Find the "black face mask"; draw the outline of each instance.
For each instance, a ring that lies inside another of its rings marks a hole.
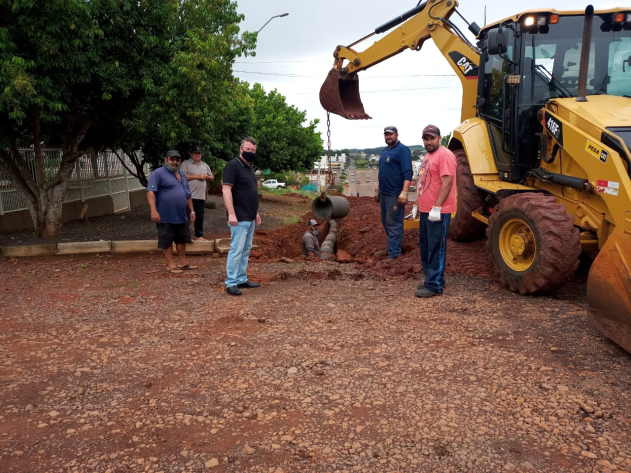
[[[242,154],[243,159],[247,161],[248,162],[252,162],[254,159],[256,155],[256,153],[255,152],[247,151],[243,151]]]

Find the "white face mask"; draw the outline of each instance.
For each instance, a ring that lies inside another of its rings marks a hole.
[[[319,236],[321,232],[319,229],[310,229],[311,233],[315,236]]]

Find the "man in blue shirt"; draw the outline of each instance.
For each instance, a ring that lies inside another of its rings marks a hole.
[[[408,190],[413,174],[412,170],[411,153],[408,147],[402,144],[398,139],[398,129],[394,126],[387,126],[384,130],[384,136],[387,147],[382,152],[379,163],[378,184],[375,194],[375,200],[381,204],[381,214],[382,224],[387,236],[387,254],[390,259],[396,259],[402,252],[404,208],[408,200]]]
[[[158,235],[158,248],[162,249],[168,264],[167,271],[175,273],[179,273],[183,270],[197,269],[197,266],[191,266],[186,260],[186,244],[191,243],[190,228],[190,222],[195,222],[195,214],[193,207],[190,190],[186,176],[180,169],[181,157],[177,150],[169,150],[164,159],[165,165],[152,172],[149,179],[147,189],[147,197],[151,212],[151,220],[157,223]],[[173,243],[177,244],[178,264],[175,263],[173,253]]]

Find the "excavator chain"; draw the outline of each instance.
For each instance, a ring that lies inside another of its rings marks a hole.
[[[357,74],[345,74],[334,68],[329,71],[325,81],[320,90],[320,101],[324,109],[332,113],[340,115],[344,118],[353,120],[366,119],[371,119],[371,117],[365,113],[363,104],[360,98],[359,87],[359,82]]]

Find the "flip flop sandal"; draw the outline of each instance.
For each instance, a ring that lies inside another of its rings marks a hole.
[[[178,266],[177,269],[180,270],[194,270],[198,269],[198,266],[192,266],[189,264],[182,266]]]
[[[182,270],[177,268],[167,268],[166,272],[167,271],[169,273],[178,274],[182,273]]]

